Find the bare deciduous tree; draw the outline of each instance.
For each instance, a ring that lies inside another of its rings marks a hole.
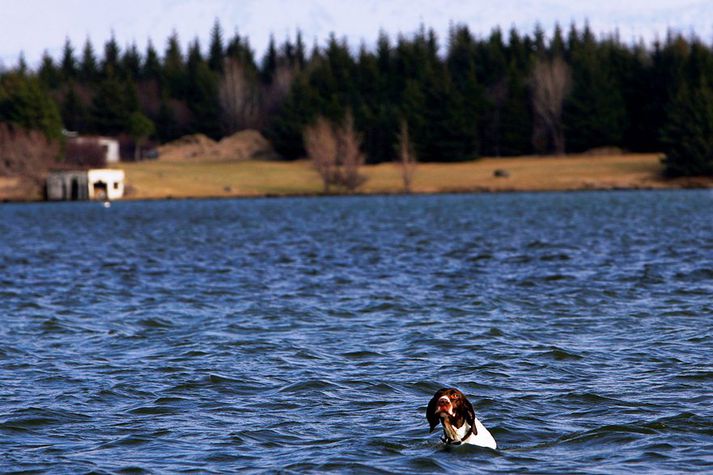
[[[224,71],[219,86],[219,99],[221,107],[224,127],[229,134],[242,129],[259,127],[261,112],[259,90],[255,81],[248,73],[244,65],[234,58],[226,58],[224,66]]]
[[[284,64],[277,67],[269,85],[261,87],[257,78],[241,62],[234,58],[227,58],[224,63],[223,72],[219,86],[219,99],[222,111],[223,126],[228,134],[247,128],[261,129],[269,117],[274,116],[285,100],[289,92],[296,73],[294,68]]]
[[[351,112],[348,112],[345,118],[344,123],[337,131],[338,157],[337,155],[338,177],[340,184],[350,191],[354,191],[367,180],[365,177],[359,173],[359,169],[365,163],[365,158],[360,149],[361,145],[361,138],[354,128],[354,120]]]
[[[330,122],[323,117],[319,117],[315,122],[304,130],[304,140],[305,148],[313,166],[320,176],[322,180],[324,188],[324,193],[329,192],[331,186],[334,182],[337,167],[336,160],[338,146],[334,131]]]
[[[399,145],[399,153],[397,163],[399,167],[404,187],[405,193],[410,193],[412,190],[413,175],[415,174],[416,164],[416,158],[410,141],[407,121],[402,119],[400,124]]]
[[[353,117],[348,111],[342,126],[337,128],[329,121],[323,117],[319,117],[313,124],[305,128],[304,135],[305,148],[313,166],[322,179],[325,192],[329,192],[331,185],[341,186],[350,191],[354,191],[366,181],[366,177],[360,174],[359,170],[366,160],[360,149],[361,143],[361,138],[354,128]]]
[[[37,185],[41,184],[49,166],[57,156],[59,149],[58,144],[47,139],[41,132],[25,130],[21,128],[0,122],[0,176],[16,176],[30,180]]]
[[[271,116],[278,111],[284,102],[288,95],[296,74],[296,70],[292,67],[286,64],[281,64],[276,69],[273,75],[271,83],[266,89],[264,93],[264,102],[263,107],[265,116]]]
[[[533,106],[536,122],[533,137],[536,146],[540,143],[551,140],[556,154],[565,154],[565,141],[562,120],[562,111],[564,100],[569,92],[571,83],[571,76],[569,67],[562,58],[557,57],[552,60],[539,60],[535,65],[532,78],[533,88]]]

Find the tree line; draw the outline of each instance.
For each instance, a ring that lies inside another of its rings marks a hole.
[[[335,131],[348,126],[358,132],[360,151],[367,163],[399,160],[403,127],[408,127],[409,147],[420,161],[462,161],[479,157],[581,152],[602,147],[615,147],[635,152],[666,152],[667,171],[672,175],[713,174],[713,49],[696,38],[670,33],[662,42],[626,44],[615,35],[597,37],[587,26],[556,27],[549,37],[540,27],[530,34],[494,29],[488,36],[476,36],[464,25],[453,26],[443,44],[433,30],[423,27],[413,34],[392,38],[382,32],[373,48],[351,45],[332,34],[323,46],[306,47],[300,34],[279,44],[272,38],[262,58],[257,58],[247,38],[237,34],[227,38],[219,22],[214,23],[206,49],[195,38],[184,51],[175,32],[160,52],[150,41],[142,54],[134,44],[123,48],[111,37],[99,53],[88,39],[79,50],[67,39],[59,59],[45,53],[39,66],[32,71],[22,58],[14,68],[0,73],[0,122],[42,132],[49,138],[59,138],[62,128],[89,134],[127,135],[137,143],[149,136],[163,143],[189,133],[203,133],[216,139],[250,127],[262,131],[285,160],[306,156],[306,138],[328,122]]]

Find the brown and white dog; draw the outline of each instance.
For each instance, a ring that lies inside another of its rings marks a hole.
[[[496,442],[490,433],[476,417],[472,405],[460,390],[453,388],[443,388],[438,390],[428,404],[426,416],[430,426],[429,432],[433,432],[440,421],[443,427],[442,441],[447,444],[452,445],[469,444],[494,449],[498,448]]]

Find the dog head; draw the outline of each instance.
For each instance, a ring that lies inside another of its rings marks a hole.
[[[468,423],[475,434],[475,413],[472,405],[461,391],[455,388],[443,388],[438,390],[428,404],[426,416],[430,426],[430,432],[433,432],[439,422],[458,428],[462,426],[464,422]]]

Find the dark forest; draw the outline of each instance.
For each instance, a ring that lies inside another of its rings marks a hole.
[[[226,37],[217,21],[206,46],[194,39],[185,52],[175,34],[160,51],[151,42],[143,53],[133,44],[122,48],[113,37],[99,49],[89,41],[78,47],[67,41],[59,58],[45,54],[38,68],[29,68],[24,60],[0,74],[0,121],[16,127],[43,132],[49,139],[61,139],[61,129],[87,134],[117,135],[136,140],[150,136],[154,143],[170,141],[187,134],[202,133],[216,139],[247,128],[260,130],[285,160],[304,157],[303,131],[321,116],[337,124],[352,116],[369,164],[396,159],[400,123],[406,122],[419,161],[462,161],[484,156],[579,153],[606,146],[634,152],[666,152],[667,171],[672,175],[713,174],[713,49],[698,39],[673,33],[653,44],[623,42],[615,35],[598,37],[587,27],[555,28],[550,36],[540,28],[531,33],[495,29],[487,36],[476,36],[465,26],[454,26],[446,39],[437,38],[433,31],[423,27],[413,34],[392,38],[382,33],[373,48],[350,45],[333,34],[322,47],[305,45],[300,34],[281,43],[272,40],[262,57],[257,58],[247,38],[237,35]]]

